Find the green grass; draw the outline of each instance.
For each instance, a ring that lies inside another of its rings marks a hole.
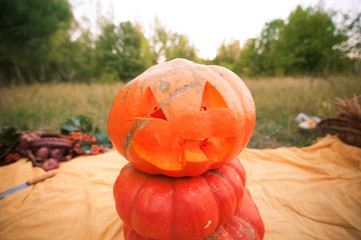
[[[245,81],[252,93],[256,104],[257,116],[255,131],[248,146],[258,148],[285,146],[305,146],[311,144],[323,134],[318,131],[301,131],[294,119],[298,113],[303,112],[310,115],[314,115],[324,118],[335,116],[337,112],[334,102],[334,97],[350,97],[361,92],[361,79],[340,77],[331,79],[327,81],[320,79],[294,79],[290,78],[250,80]],[[48,132],[59,133],[61,124],[68,118],[73,119],[80,114],[93,118],[93,125],[99,127],[102,131],[106,131],[107,115],[116,95],[124,84],[119,83],[115,84],[41,84],[0,87],[0,126],[13,126],[21,130],[42,130]]]
[[[98,126],[102,131],[106,131],[106,125],[108,112],[113,102],[116,95],[124,84],[119,82],[118,84],[93,84],[89,85],[85,84],[41,84],[14,86],[1,88],[0,93],[0,126],[13,126],[22,130],[42,130],[48,132],[59,132],[62,124],[67,118],[74,119],[77,115],[82,114],[93,118],[93,126]]]
[[[333,117],[338,114],[337,106],[335,106],[334,101],[335,97],[351,97],[355,94],[361,94],[361,78],[351,78],[340,77],[336,78],[331,78],[327,80],[321,79],[294,79],[290,78],[276,79],[248,80],[246,83],[253,95],[256,105],[257,117],[255,130],[248,147],[261,148],[283,146],[306,146],[311,144],[320,137],[324,134],[318,130],[303,130],[298,128],[298,123],[294,120],[297,115],[302,112],[308,115],[317,116],[323,118]]]

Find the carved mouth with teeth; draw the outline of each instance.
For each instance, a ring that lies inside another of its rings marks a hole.
[[[138,77],[148,79],[143,81],[136,78],[120,91],[108,117],[108,130],[110,138],[118,151],[131,162],[133,166],[150,174],[162,174],[175,177],[182,176],[198,176],[209,169],[216,168],[235,158],[247,143],[254,128],[255,113],[253,100],[248,90],[244,92],[243,98],[249,99],[251,112],[247,112],[243,106],[239,105],[239,100],[232,85],[226,83],[222,76],[218,74],[214,81],[206,81],[204,76],[196,74],[192,76],[181,77],[179,72],[174,71],[166,81],[161,77],[157,77],[157,72],[151,68]],[[252,128],[247,132],[241,132],[246,128]],[[151,84],[149,79],[155,79]],[[236,94],[236,98],[231,96]],[[226,100],[223,96],[227,96]]]

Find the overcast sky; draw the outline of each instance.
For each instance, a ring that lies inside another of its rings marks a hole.
[[[187,35],[198,51],[198,56],[207,59],[213,59],[216,55],[217,48],[221,45],[223,41],[240,40],[241,47],[247,39],[258,36],[266,22],[272,21],[277,18],[286,19],[293,10],[299,5],[303,7],[316,6],[320,2],[316,0],[222,0],[218,1],[210,0],[185,0],[179,1],[163,0],[71,0],[73,7],[73,13],[78,21],[84,16],[90,19],[94,28],[97,12],[109,17],[113,17],[115,23],[126,21],[139,22],[144,28],[145,37],[149,37],[156,16],[167,30]],[[345,13],[352,13],[361,12],[361,0],[323,0],[321,3],[325,9],[331,9]]]

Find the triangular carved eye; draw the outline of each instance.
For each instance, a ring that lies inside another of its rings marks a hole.
[[[165,120],[167,120],[167,119],[162,110],[160,107],[154,107],[152,113],[151,111],[150,116],[153,118],[157,118]]]
[[[159,104],[155,98],[153,93],[149,86],[143,93],[142,98],[136,112],[137,112],[136,117],[147,118],[156,118],[160,119],[167,120],[167,119],[163,111],[159,105]]]
[[[212,86],[212,84],[207,81],[205,85],[203,94],[202,99],[201,107],[201,111],[205,111],[210,109],[221,108],[228,108],[228,107],[225,101],[222,96],[214,86]]]

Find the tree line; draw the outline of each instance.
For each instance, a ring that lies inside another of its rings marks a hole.
[[[299,6],[289,14],[289,16],[286,20],[280,19],[273,20],[265,24],[258,38],[249,39],[242,48],[238,48],[240,42],[234,41],[228,44],[222,44],[218,51],[218,56],[212,61],[218,64],[226,66],[241,75],[256,76],[275,76],[296,75],[317,76],[326,77],[333,74],[360,74],[361,25],[360,14],[351,19],[348,15],[341,16],[343,20],[337,24],[332,20],[337,12],[326,12],[320,6],[313,8],[309,7],[305,9]]]
[[[117,24],[104,17],[98,19],[99,34],[95,35],[87,28],[80,24],[74,18],[68,0],[34,0],[30,1],[14,0],[0,0],[0,84],[9,84],[43,82],[101,82],[128,81],[160,61],[166,61],[176,58],[185,58],[199,63],[225,66],[241,76],[251,76],[318,75],[324,76],[332,74],[361,74],[359,64],[361,44],[361,31],[360,14],[352,18],[344,14],[341,23],[334,22],[334,13],[324,11],[321,7],[307,8],[297,7],[286,20],[276,19],[265,24],[258,38],[249,39],[241,48],[239,41],[223,42],[218,49],[216,57],[210,61],[197,57],[197,50],[186,35],[167,30],[156,18],[150,37],[146,38],[141,25],[127,21]]]

